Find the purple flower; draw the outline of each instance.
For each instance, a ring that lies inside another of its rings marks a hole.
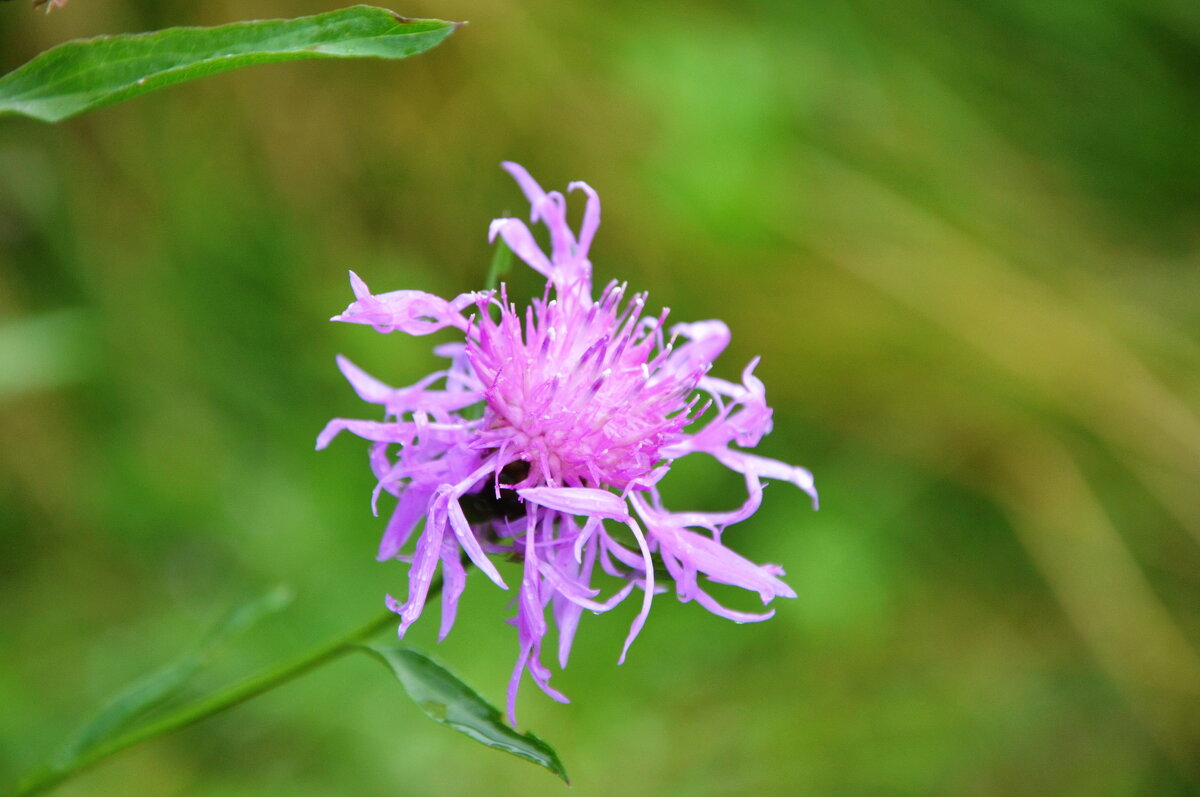
[[[697,577],[757,592],[765,605],[776,597],[795,597],[778,565],[756,565],[722,543],[724,529],[751,516],[761,504],[764,478],[792,482],[818,501],[809,471],[747,453],[772,426],[763,385],[753,374],[757,358],[744,368],[740,385],[706,375],[730,339],[729,329],[719,320],[666,326],[667,311],[645,316],[645,294],[627,295],[626,285],[611,281],[594,299],[588,251],[601,217],[598,196],[586,183],[570,184],[588,197],[578,237],[567,224],[564,194],[544,191],[520,165],[504,163],[532,205],[531,220],[547,227],[552,248],[548,258],[522,220],[502,218],[492,222],[489,238],[499,236],[527,264],[547,278],[544,296],[523,309],[509,302],[505,290],[464,294],[450,300],[410,289],[373,295],[357,275],[350,273],[356,301],[332,320],[368,324],[378,331],[425,335],[450,327],[459,330],[463,340],[434,347],[448,365],[407,388],[390,388],[339,356],[338,366],[363,400],[384,406],[384,421],[335,419],[319,434],[318,449],[344,429],[373,442],[369,459],[378,481],[372,504],[384,490],[399,498],[381,542],[378,558],[411,561],[407,601],[387,597],[387,606],[399,614],[401,637],[423,612],[430,584],[440,563],[443,576],[441,639],[450,631],[466,578],[463,554],[501,588],[509,589],[488,554],[504,554],[524,562],[515,611],[520,650],[508,691],[508,714],[513,720],[518,686],[525,670],[550,697],[567,702],[549,683],[550,671],[540,660],[548,607],[557,627],[559,665],[565,667],[582,610],[606,612],[639,588],[643,599],[621,654],[620,662],[645,622],[654,594],[668,590],[655,575],[656,559],[669,575],[677,596],[739,623],[772,617],[727,609],[706,592]],[[741,506],[729,512],[671,512],[663,504],[657,486],[675,460],[694,453],[705,453],[744,477],[748,495]],[[596,565],[624,585],[607,598],[591,585]],[[400,553],[423,520],[412,555]]]

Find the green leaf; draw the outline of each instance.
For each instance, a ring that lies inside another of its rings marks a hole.
[[[514,254],[502,238],[497,237],[495,248],[485,283],[485,290],[494,290],[498,285],[500,280],[510,272],[513,261]]]
[[[233,610],[219,622],[201,644],[172,663],[127,687],[107,704],[96,717],[73,736],[55,759],[52,767],[63,769],[98,745],[128,728],[137,720],[178,693],[192,676],[206,664],[217,647],[264,618],[285,608],[292,601],[292,592],[284,586],[278,588]]]
[[[568,776],[555,751],[535,735],[519,733],[504,723],[499,711],[451,673],[425,656],[413,650],[396,646],[363,646],[365,650],[380,658],[393,672],[409,695],[431,719],[447,725],[487,746],[505,751],[546,768],[569,784]]]
[[[280,585],[259,597],[234,608],[215,626],[201,647],[201,655],[207,656],[218,646],[226,642],[271,615],[276,614],[288,607],[294,599],[294,592],[289,586]]]
[[[181,27],[143,34],[108,36],[68,42],[52,48],[0,78],[0,114],[14,113],[52,122],[127,99],[161,87],[254,64],[310,58],[403,58],[435,47],[461,23],[407,19],[385,9],[362,5],[331,12],[288,20],[249,21],[214,27]]]

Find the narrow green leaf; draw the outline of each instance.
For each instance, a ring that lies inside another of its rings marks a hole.
[[[67,743],[51,765],[55,768],[65,768],[99,744],[124,731],[140,718],[178,693],[192,676],[205,665],[217,647],[264,618],[285,608],[292,600],[292,592],[284,587],[278,587],[270,592],[234,609],[218,623],[201,644],[175,661],[148,676],[133,683],[110,701],[93,720],[78,731]]]
[[[53,767],[64,768],[98,744],[124,730],[137,719],[176,694],[199,667],[199,662],[191,655],[163,668],[158,671],[135,682],[117,695],[103,708],[97,716],[74,735],[55,758]]]
[[[495,290],[501,279],[509,273],[513,262],[514,254],[502,238],[497,237],[495,247],[485,283],[485,290]]]
[[[0,78],[0,114],[14,113],[52,122],[127,99],[161,87],[254,64],[309,58],[402,58],[428,50],[443,41],[461,23],[407,19],[385,9],[362,5],[297,19],[242,22],[214,27],[178,27],[150,33],[112,36],[68,42],[52,48]]]
[[[201,650],[202,656],[207,656],[217,647],[260,622],[264,619],[285,609],[291,604],[295,597],[292,589],[285,585],[280,585],[266,593],[231,610],[213,629],[203,644]]]
[[[431,719],[447,725],[487,746],[505,751],[546,768],[569,784],[568,776],[555,751],[535,735],[519,733],[503,722],[500,712],[459,679],[424,655],[410,649],[396,646],[363,646],[365,650],[380,658],[392,671],[409,695]]]

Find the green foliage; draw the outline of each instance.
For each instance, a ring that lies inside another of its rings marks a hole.
[[[55,768],[66,768],[100,744],[111,739],[151,711],[180,693],[192,677],[202,669],[220,646],[268,616],[283,610],[293,601],[291,589],[279,587],[235,609],[213,629],[200,645],[158,671],[133,684],[119,694],[70,740],[55,761]]]
[[[48,765],[28,776],[18,788],[21,793],[33,794],[53,784],[103,746],[114,741],[150,713],[181,693],[190,680],[207,664],[219,647],[267,617],[284,609],[292,602],[293,595],[290,589],[281,586],[234,609],[216,625],[200,644],[163,668],[131,685],[117,695],[89,722],[80,728]]]
[[[432,48],[448,37],[458,24],[437,20],[407,19],[385,9],[361,5],[341,10],[293,19],[243,22],[209,28],[183,27],[142,34],[109,36],[60,44],[0,78],[0,114],[21,114],[53,123],[169,85],[256,64],[315,58],[404,58]]]
[[[0,400],[35,391],[50,389],[82,380],[89,373],[89,355],[94,353],[89,346],[87,319],[78,311],[64,310],[35,317],[0,321],[0,361],[6,365],[0,371]]]
[[[338,351],[391,385],[408,385],[440,366],[430,342],[325,321],[350,301],[348,267],[378,290],[421,289],[448,296],[479,289],[490,258],[487,221],[523,206],[499,161],[519,160],[550,188],[584,178],[602,193],[605,217],[591,254],[597,282],[626,279],[674,322],[723,318],[734,335],[713,376],[732,379],[755,354],[775,419],[762,453],[812,467],[823,499],[816,515],[783,484],[768,487],[760,514],[726,531],[725,542],[754,561],[780,563],[798,595],[765,624],[732,625],[663,594],[624,666],[614,664],[636,606],[582,619],[568,668],[553,675],[570,706],[524,689],[520,716],[567,759],[577,797],[742,794],[998,796],[1197,795],[1195,656],[1165,638],[1200,644],[1200,446],[1193,419],[1200,404],[1200,146],[1200,7],[1191,2],[786,1],[655,3],[462,0],[454,14],[471,21],[471,40],[402,66],[370,62],[261,70],[135,103],[52,128],[11,118],[0,123],[0,309],[13,353],[62,348],[32,320],[67,311],[94,353],[2,398],[0,433],[0,786],[45,757],[147,652],[180,650],[180,628],[263,582],[302,585],[297,610],[238,641],[249,662],[271,662],[337,632],[405,586],[405,563],[373,561],[390,498],[371,516],[365,445],[346,438],[318,456],[307,452],[329,416],[363,417],[364,406],[332,364]],[[324,797],[329,794],[562,797],[562,783],[510,755],[493,755],[419,717],[398,725],[395,680],[358,655],[237,710],[94,768],[73,784],[77,795],[124,797],[130,793]],[[508,594],[471,575],[454,631],[440,644],[434,607],[405,636],[486,695],[503,688],[516,652]],[[218,22],[227,4],[78,0],[47,18],[0,2],[0,49],[11,63],[69,35]],[[740,501],[745,484],[690,456],[663,483],[669,507],[721,511]],[[542,282],[518,262],[506,280],[515,299],[541,293]],[[274,0],[271,16],[311,14],[313,2]]]
[[[497,237],[495,242],[491,261],[484,284],[485,290],[494,290],[511,270],[515,255],[502,238]]]
[[[458,678],[423,654],[407,648],[395,646],[368,646],[363,648],[380,659],[395,675],[409,695],[427,716],[439,723],[444,724],[486,746],[503,751],[544,767],[569,783],[566,771],[553,748],[531,733],[521,734],[505,724],[499,711]]]

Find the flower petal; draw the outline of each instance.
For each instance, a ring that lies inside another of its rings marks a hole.
[[[578,238],[576,254],[578,258],[586,258],[596,231],[600,223],[600,203],[598,195],[592,187],[583,181],[573,181],[568,186],[568,191],[581,190],[587,195],[587,202]]]
[[[617,520],[624,522],[628,520],[628,511],[624,500],[619,496],[605,490],[590,488],[564,487],[535,487],[519,489],[517,493],[525,500],[544,507],[571,514]]]
[[[402,639],[408,628],[421,616],[433,576],[439,562],[442,540],[444,535],[445,519],[431,515],[427,521],[426,528],[418,541],[412,564],[409,570],[409,593],[407,602],[400,608],[401,622],[398,633]]]
[[[460,311],[468,304],[467,299],[474,299],[471,294],[458,297],[451,302],[429,293],[413,290],[401,290],[375,295],[371,294],[365,283],[354,272],[350,272],[351,281],[356,298],[342,314],[335,316],[330,320],[371,325],[378,331],[387,333],[398,329],[410,335],[426,335],[448,326],[466,330],[467,321]]]
[[[537,212],[547,194],[524,167],[514,162],[505,161],[500,164],[515,180],[530,203],[532,211],[531,221],[538,221]]]
[[[349,359],[340,354],[335,357],[339,369],[361,399],[370,403],[385,404],[392,395],[396,392],[394,388],[372,377],[352,363]]]
[[[753,474],[757,477],[787,481],[797,486],[810,496],[814,510],[819,509],[819,499],[812,473],[805,468],[789,465],[782,462],[741,451],[725,448],[711,452],[716,459],[731,469],[746,474]]]
[[[410,425],[406,424],[348,419],[332,419],[318,436],[316,446],[318,450],[324,449],[340,431],[345,430],[365,439],[380,442],[403,442],[408,436],[404,430]]]
[[[553,269],[549,261],[534,239],[532,234],[523,222],[517,219],[509,218],[499,218],[492,222],[489,229],[489,241],[493,241],[498,233],[514,253],[530,266],[548,278],[551,277]]]
[[[631,627],[630,631],[625,641],[618,661],[619,665],[624,663],[628,650],[644,625],[650,611],[654,590],[654,572],[648,544],[639,526],[634,519],[629,519],[626,524],[634,534],[642,554],[644,567],[643,604]]]
[[[447,495],[442,499],[446,504],[450,524],[460,544],[472,562],[492,580],[495,584],[503,589],[507,589],[507,586],[497,570],[481,549],[479,543],[469,525],[457,498]]]
[[[419,484],[410,484],[402,492],[384,533],[377,556],[377,561],[385,561],[395,557],[407,541],[417,522],[424,517],[428,509],[429,501],[434,489],[431,485]]]
[[[676,349],[668,361],[670,368],[678,373],[699,366],[711,364],[728,345],[731,339],[731,333],[727,325],[717,319],[708,321],[674,324],[670,330],[671,334],[689,338],[688,342]]]
[[[686,569],[702,572],[712,581],[740,587],[758,592],[764,604],[776,597],[796,598],[794,591],[774,574],[779,569],[759,566],[729,549],[718,541],[679,526],[673,517],[666,513],[655,513],[636,497],[633,502],[635,508],[664,554],[678,559]]]
[[[448,539],[443,539],[441,559],[444,581],[442,593],[442,614],[438,640],[443,641],[449,633],[455,621],[458,602],[465,588],[467,575],[459,556],[459,547]]]

